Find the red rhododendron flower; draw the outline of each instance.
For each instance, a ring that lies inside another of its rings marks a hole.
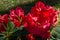
[[[44,10],[45,4],[42,2],[38,1],[35,6],[36,6],[37,10],[41,11],[43,8]]]
[[[27,40],[35,40],[32,34],[27,34],[26,37]]]
[[[20,27],[21,23],[24,18],[24,12],[21,8],[17,7],[14,11],[13,9],[11,10],[10,11],[10,17],[11,23],[12,21],[15,25],[15,27]]]
[[[8,18],[8,15],[6,14],[2,15],[4,16],[0,15],[0,23],[4,23],[2,22],[6,23]]]
[[[45,6],[45,4],[41,2],[37,2],[35,6],[33,7],[32,8],[30,12],[25,16],[25,22],[22,24],[26,27],[23,27],[30,33],[34,35],[39,36],[45,39],[49,38],[50,36],[49,32],[48,32],[50,29],[51,24],[53,26],[54,26],[57,20],[57,17],[58,11],[53,9],[53,7],[49,6]]]
[[[6,30],[5,28],[7,24],[8,19],[8,15],[6,14],[2,15],[0,15],[0,32],[2,32]]]

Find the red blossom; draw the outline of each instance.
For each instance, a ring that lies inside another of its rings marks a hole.
[[[51,25],[54,26],[57,20],[57,17],[58,11],[53,9],[53,7],[49,6],[45,6],[45,4],[41,2],[37,2],[35,6],[33,7],[32,8],[30,12],[26,15],[25,19],[25,23],[22,24],[26,27],[24,27],[28,32],[33,34],[34,35],[39,36],[45,39],[51,36],[48,35],[50,35],[48,31],[50,30],[50,27]],[[45,36],[46,36],[46,37],[45,38]]]
[[[35,8],[39,11],[42,11],[40,10],[44,9],[45,5],[43,2],[38,1],[35,6],[37,7]]]
[[[2,15],[0,15],[0,32],[2,32],[6,30],[5,28],[7,24],[8,19],[8,15],[6,14]]]
[[[15,26],[16,27],[20,27],[20,22],[19,21],[15,19],[13,22],[14,22]]]
[[[15,9],[10,10],[10,16],[9,14],[11,22],[13,22],[15,25],[15,27],[20,27],[21,24],[23,19],[24,19],[24,11],[19,7],[18,7],[14,10]]]
[[[26,37],[27,40],[35,40],[32,34],[27,34]]]
[[[5,24],[7,22],[8,16],[7,14],[2,15],[4,16],[0,15],[0,23],[4,22]]]

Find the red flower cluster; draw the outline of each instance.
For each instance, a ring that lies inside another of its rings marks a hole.
[[[6,14],[2,15],[4,16],[0,15],[0,32],[6,31],[5,30],[5,29],[7,25],[8,17],[10,20],[10,21],[14,23],[15,28],[17,28],[21,26],[22,22],[24,19],[24,11],[19,7],[18,7],[14,10],[15,9],[10,10],[10,14],[8,15]]]
[[[41,37],[46,40],[46,39],[50,37],[50,32],[49,32],[51,24],[53,26],[55,26],[56,20],[57,22],[57,17],[58,11],[53,9],[51,6],[47,6],[43,3],[41,2],[37,2],[35,6],[33,7],[32,8],[30,12],[25,16],[24,17],[24,12],[21,8],[17,7],[14,11],[14,9],[10,10],[9,18],[11,22],[13,22],[15,26],[15,28],[19,28],[22,24],[24,27],[30,34],[28,35],[27,36],[26,38],[29,40],[34,40],[33,36],[31,34],[33,34],[33,35]],[[8,15],[6,14],[2,16],[0,14],[0,32],[4,31],[4,28],[2,24],[4,24],[4,26],[6,26],[8,18]]]
[[[8,15],[6,14],[2,15],[0,15],[0,32],[6,31],[5,30],[8,18]]]
[[[14,11],[13,9],[11,10],[10,11],[10,15],[9,15],[11,22],[13,22],[14,23],[16,28],[19,27],[20,27],[21,24],[23,19],[24,19],[24,12],[21,8],[17,7]]]
[[[25,22],[23,23],[25,27],[25,28],[28,32],[37,36],[39,36],[45,39],[46,39],[50,37],[50,33],[49,32],[51,24],[53,26],[54,26],[57,20],[57,17],[58,11],[53,9],[51,6],[45,6],[44,3],[40,2],[37,2],[35,6],[33,7],[32,8],[30,12],[25,16]]]

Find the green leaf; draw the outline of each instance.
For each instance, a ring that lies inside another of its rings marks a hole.
[[[52,31],[52,33],[50,37],[51,40],[60,40],[60,27],[55,27],[57,28],[53,29],[55,31]]]
[[[12,21],[11,23],[9,19],[7,25],[7,32],[14,32],[18,30],[17,28],[14,28],[14,23]]]
[[[59,33],[60,33],[60,27],[56,27],[55,31]]]
[[[0,40],[4,40],[4,38],[2,37],[0,37]]]
[[[19,26],[21,27],[18,29],[23,30],[23,26]]]
[[[13,26],[13,24],[9,21],[11,20],[8,20],[7,27],[7,31],[10,32]]]

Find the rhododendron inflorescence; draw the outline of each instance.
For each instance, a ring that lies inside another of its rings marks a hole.
[[[30,13],[29,11],[27,15],[24,15],[24,10],[21,9],[23,8],[18,7],[15,9],[10,10],[10,14],[9,15],[5,14],[2,16],[0,14],[0,32],[4,31],[5,30],[7,29],[3,29],[5,28],[1,25],[4,24],[4,26],[6,26],[8,18],[9,19],[11,20],[9,21],[14,23],[14,27],[17,28],[18,28],[23,25],[24,27],[30,34],[29,34],[25,37],[29,40],[35,40],[35,38],[30,38],[34,36],[33,35],[41,37],[42,39],[47,40],[45,39],[50,38],[50,28],[51,26],[55,26],[57,24],[55,24],[57,20],[57,17],[58,11],[53,9],[53,7],[46,5],[45,4],[41,2],[37,2],[35,5],[35,6],[32,7]],[[32,34],[32,35],[31,35],[31,34]]]

